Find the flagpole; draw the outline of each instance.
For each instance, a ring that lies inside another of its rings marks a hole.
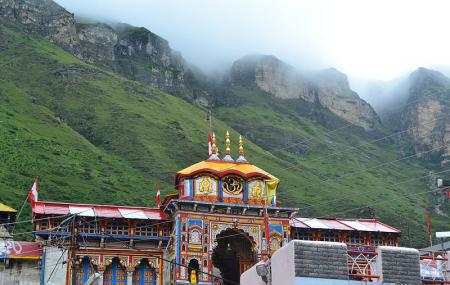
[[[429,209],[427,208],[426,208],[427,224],[428,236],[431,248],[433,246],[432,237],[431,222]]]
[[[264,220],[265,224],[265,225],[266,245],[268,254],[269,257],[271,252],[270,249],[270,239],[269,234],[270,236],[269,224],[269,220],[267,203],[268,197],[268,189],[266,184],[266,195],[264,204],[265,218]]]

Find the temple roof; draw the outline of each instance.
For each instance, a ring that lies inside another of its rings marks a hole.
[[[190,166],[182,170],[177,172],[176,176],[176,180],[183,177],[187,177],[202,173],[210,173],[216,175],[220,177],[230,174],[235,174],[241,176],[245,178],[260,177],[267,179],[273,179],[277,178],[262,169],[249,163],[242,163],[229,161],[225,161],[205,160]]]
[[[394,233],[399,234],[401,231],[385,224],[377,220],[373,219],[348,219],[326,218],[291,218],[290,225],[295,228],[326,230],[358,231],[373,232]]]
[[[167,215],[163,213],[162,209],[156,208],[121,206],[86,204],[85,204],[50,202],[45,202],[37,201],[34,210],[34,214],[41,214],[48,215],[52,214],[57,215],[64,215],[75,214],[80,216],[95,217],[114,218],[137,219],[164,220],[168,219]]]

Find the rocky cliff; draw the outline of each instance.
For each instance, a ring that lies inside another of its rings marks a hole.
[[[420,68],[411,74],[409,78],[410,87],[409,92],[409,96],[405,107],[401,114],[401,120],[402,128],[408,131],[408,138],[414,150],[419,156],[437,160],[444,164],[450,163],[450,83],[450,79],[439,72],[423,68]]]
[[[235,62],[232,66],[230,76],[232,84],[236,84],[250,88],[258,88],[275,96],[284,99],[294,99],[299,98],[311,103],[317,103],[347,121],[366,130],[371,130],[379,126],[380,121],[377,115],[371,106],[359,97],[358,94],[351,90],[346,76],[335,69],[328,69],[320,72],[312,76],[304,76],[294,68],[273,56],[254,55],[245,57]]]
[[[184,96],[192,96],[192,91],[185,85],[185,76],[186,70],[182,57],[172,51],[167,41],[144,28],[138,28],[127,25],[116,25],[112,27],[106,24],[94,23],[78,23],[73,15],[51,0],[0,0],[0,17],[9,20],[13,20],[21,23],[28,29],[41,35],[78,57],[88,62],[111,67],[128,78],[146,83],[175,95]]]

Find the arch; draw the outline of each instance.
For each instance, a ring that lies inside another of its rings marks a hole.
[[[216,235],[217,246],[214,248],[212,256],[212,263],[214,267],[218,269],[225,285],[239,283],[241,273],[245,271],[256,263],[256,257],[255,247],[256,243],[252,237],[248,233],[241,229],[235,228],[227,228]]]
[[[156,275],[156,271],[154,267],[149,261],[147,258],[143,258],[135,268],[134,273],[133,271],[132,285],[156,285],[157,279]]]
[[[118,257],[114,257],[111,262],[106,268],[106,269],[104,273],[104,284],[125,285],[127,284],[127,277],[126,270],[125,266],[123,266],[121,261]]]
[[[89,256],[79,257],[75,262],[75,285],[84,285],[92,274],[97,271],[96,267]]]
[[[195,258],[191,258],[188,264],[188,274],[189,282],[194,284],[199,283],[199,275],[200,265],[199,261]]]

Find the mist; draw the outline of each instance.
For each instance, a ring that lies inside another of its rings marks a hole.
[[[443,0],[419,1],[391,1],[387,0],[373,1],[349,0],[338,1],[314,0],[309,1],[227,0],[208,1],[204,0],[157,0],[153,1],[143,0],[55,0],[62,6],[77,16],[93,18],[102,21],[116,21],[144,27],[168,40],[173,49],[179,51],[188,62],[197,66],[206,72],[213,72],[230,66],[233,61],[248,54],[271,54],[300,69],[314,70],[333,67],[347,74],[361,96],[370,102],[372,96],[358,88],[362,80],[390,81],[422,66],[426,67],[439,66],[445,68],[450,65],[450,40],[447,29],[450,25],[450,2]]]

